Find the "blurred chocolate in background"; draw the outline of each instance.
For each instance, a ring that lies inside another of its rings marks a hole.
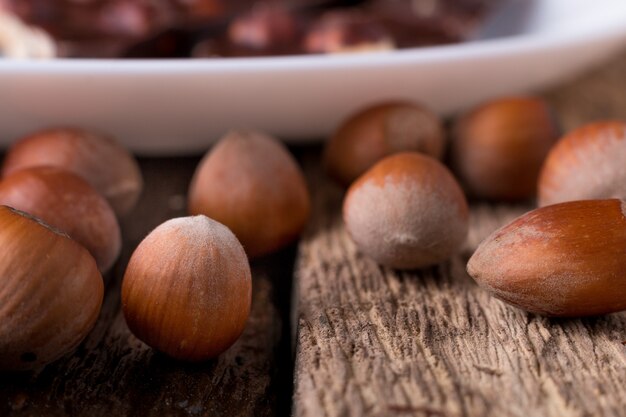
[[[0,5],[27,23],[45,30],[57,43],[58,55],[66,57],[132,57],[139,58],[255,56],[350,52],[390,49],[461,42],[471,35],[500,0],[230,0],[0,0]]]

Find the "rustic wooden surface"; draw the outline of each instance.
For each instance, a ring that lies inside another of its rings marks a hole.
[[[524,417],[528,416],[557,417],[609,416],[622,417],[626,415],[626,313],[584,320],[553,320],[527,314],[504,304],[479,289],[465,273],[465,263],[479,242],[494,230],[532,207],[473,204],[469,241],[462,254],[439,266],[418,272],[400,273],[380,267],[359,253],[346,234],[340,219],[342,192],[319,173],[318,161],[311,159],[307,165],[314,191],[314,218],[300,245],[296,269],[297,342],[295,379],[294,414],[299,417],[322,416],[399,416],[450,417],[465,416]],[[626,60],[625,56],[603,69],[547,94],[558,110],[565,130],[598,118],[626,118]]]
[[[184,196],[197,159],[142,160],[142,168],[146,181],[146,188],[139,206],[123,223],[124,252],[114,271],[106,277],[108,281],[102,313],[94,330],[76,352],[45,368],[41,373],[0,374],[0,416],[229,416],[271,416],[288,414],[291,380],[290,341],[288,335],[288,307],[294,248],[287,249],[273,257],[253,263],[253,309],[244,334],[234,346],[216,360],[201,364],[182,364],[155,353],[130,334],[120,309],[120,284],[127,261],[135,247],[148,232],[166,219],[184,215]]]
[[[416,273],[397,273],[379,267],[360,255],[346,236],[338,216],[342,192],[320,175],[318,149],[305,158],[314,193],[315,210],[312,222],[298,249],[295,300],[297,307],[290,306],[292,267],[296,256],[295,247],[253,264],[254,285],[253,312],[243,337],[219,359],[203,364],[185,365],[155,353],[129,334],[120,310],[119,287],[124,268],[133,249],[150,230],[164,220],[184,214],[184,194],[197,159],[142,160],[147,189],[137,210],[123,223],[124,253],[109,277],[103,310],[95,329],[77,351],[39,373],[0,374],[0,416],[258,416],[289,415],[291,406],[292,376],[296,384],[292,410],[296,416],[390,416],[403,415],[432,417],[481,416],[622,416],[626,415],[626,313],[586,320],[547,320],[512,309],[477,289],[464,272],[464,263],[477,243],[492,230],[531,207],[474,205],[469,243],[460,256],[440,266]],[[586,121],[606,117],[626,119],[626,55],[604,69],[546,94],[559,111],[564,127],[568,130]],[[297,369],[293,372],[288,316],[293,313]]]

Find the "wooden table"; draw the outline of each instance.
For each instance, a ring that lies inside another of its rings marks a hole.
[[[342,192],[321,174],[318,148],[294,149],[306,168],[314,198],[314,216],[301,242],[275,255],[253,263],[254,289],[252,314],[243,337],[219,359],[202,364],[181,364],[153,352],[130,334],[120,313],[120,280],[132,250],[151,229],[170,217],[184,215],[185,193],[197,159],[143,159],[141,163],[147,186],[139,207],[123,222],[124,252],[114,271],[108,275],[105,304],[95,329],[77,351],[36,374],[0,374],[0,416],[274,416],[403,416],[438,417],[475,416],[559,416],[626,416],[626,313],[581,320],[553,320],[529,315],[505,305],[478,289],[464,271],[465,262],[480,240],[496,228],[529,209],[532,205],[496,206],[477,202],[473,204],[470,236],[462,254],[439,266],[411,273],[400,273],[381,268],[358,253],[343,229],[339,214]],[[545,94],[558,110],[565,130],[598,118],[626,118],[626,55],[604,68]]]

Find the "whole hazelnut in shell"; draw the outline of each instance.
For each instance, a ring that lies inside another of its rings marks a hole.
[[[0,370],[24,370],[37,368],[55,360],[74,349],[85,337],[95,324],[102,304],[104,287],[102,278],[92,257],[82,246],[67,236],[27,214],[5,206],[0,206],[0,302]]]
[[[190,214],[203,214],[229,227],[241,242],[250,258],[267,254],[277,250],[291,242],[301,233],[308,220],[310,212],[310,198],[304,177],[297,163],[285,147],[275,139],[264,134],[251,131],[233,131],[222,138],[204,158],[197,168],[190,186],[188,208]]]
[[[407,152],[389,156],[375,165],[356,181],[349,189],[343,205],[343,217],[348,232],[359,249],[380,264],[397,269],[411,269],[424,267],[442,262],[454,255],[465,241],[468,230],[468,206],[462,190],[448,169],[435,159],[416,153]]]
[[[133,209],[137,202],[143,187],[143,181],[138,164],[130,153],[110,137],[77,128],[57,128],[40,131],[25,137],[14,143],[6,154],[1,176],[5,177],[19,170],[36,166],[55,166],[72,172],[85,180],[107,199],[118,216],[124,215]]]
[[[28,213],[43,220],[48,224],[66,233],[89,251],[95,259],[101,271],[105,272],[111,267],[119,255],[122,245],[120,228],[114,213],[106,200],[84,180],[68,171],[52,167],[35,167],[18,171],[4,179],[0,184],[0,204],[7,205]]]
[[[326,146],[324,158],[327,171],[337,181],[346,187],[384,157],[395,153],[409,151],[420,152],[438,159],[442,158],[445,150],[446,142],[443,124],[439,117],[428,109],[418,104],[398,102],[389,102],[375,105],[362,110],[350,117],[339,127]]]
[[[469,261],[467,270],[480,286],[504,301],[527,311],[551,316],[574,317],[605,314],[626,309],[626,202],[619,200],[588,200],[563,203],[537,209],[522,216],[494,233],[483,241]]]
[[[479,106],[465,115],[457,122],[452,143],[452,164],[461,181],[473,195],[487,199],[511,201],[531,198],[536,194],[537,182],[543,161],[558,137],[558,129],[549,106],[543,99],[528,97],[513,97],[495,100]]]
[[[589,124],[575,130],[563,137],[553,148],[546,159],[539,179],[538,194],[538,204],[542,206],[568,201],[577,200],[615,198],[626,198],[626,123],[617,121],[603,121]]]
[[[141,242],[131,257],[122,283],[122,307],[129,329],[140,339],[150,346],[174,358],[190,361],[200,361],[215,357],[232,345],[242,333],[249,314],[251,301],[251,273],[246,255],[240,243],[227,227],[205,216],[195,216],[169,220],[156,228]]]

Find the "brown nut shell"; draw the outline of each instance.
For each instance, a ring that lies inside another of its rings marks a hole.
[[[152,347],[174,358],[190,361],[200,361],[215,357],[232,345],[243,331],[250,310],[251,296],[251,273],[246,255],[240,243],[227,227],[203,215],[169,220],[158,227],[143,240],[131,257],[122,285],[122,307],[128,326],[137,337]]]
[[[143,185],[140,169],[134,157],[125,149],[111,138],[103,135],[76,128],[58,128],[40,131],[17,141],[9,150],[6,156],[2,170],[2,176],[6,177],[19,170],[36,166],[53,166],[71,171],[85,180],[107,199],[117,215],[122,216],[132,210],[138,201]]]
[[[536,193],[538,176],[545,158],[558,136],[558,129],[549,105],[543,99],[528,97],[512,97],[492,101],[478,107],[462,117],[456,124],[452,149],[452,160],[455,171],[469,192],[475,196],[495,200],[519,200],[533,197]]]
[[[122,243],[120,229],[115,214],[105,199],[84,180],[68,171],[52,167],[36,167],[18,171],[0,182],[0,203],[21,210],[41,219],[48,224],[66,233],[89,251],[95,259],[101,271],[105,272],[111,267],[119,255]]]
[[[0,311],[0,370],[20,370],[33,369],[55,360],[74,349],[87,335],[97,320],[102,303],[104,287],[102,278],[92,257],[81,245],[30,216],[5,206],[0,206]]]
[[[546,159],[539,179],[538,194],[538,200],[540,207],[567,201],[591,199],[619,198],[626,199],[626,123],[617,121],[603,121],[589,124],[575,130],[563,137],[553,148]]]
[[[531,312],[552,316],[574,317],[604,314],[626,309],[626,207],[626,203],[620,200],[590,200],[569,202],[545,207],[530,212],[495,232],[480,245],[469,261],[467,270],[480,286],[499,298],[515,306]]]
[[[411,269],[424,267],[444,261],[456,253],[464,242],[468,231],[468,206],[460,186],[446,167],[436,160],[421,154],[408,152],[392,155],[382,160],[357,180],[349,189],[343,205],[343,217],[348,232],[359,249],[380,264],[399,269]]]
[[[294,159],[285,147],[275,139],[264,134],[250,131],[233,131],[220,140],[201,162],[197,168],[190,186],[188,210],[192,214],[203,214],[229,227],[241,242],[250,257],[262,256],[279,249],[296,239],[305,226],[310,214],[310,198],[302,172]]]
[[[438,116],[421,105],[399,102],[391,102],[376,105],[357,112],[342,124],[327,144],[324,155],[326,168],[330,175],[342,185],[347,186],[384,157],[398,152],[411,151],[420,152],[438,159],[442,158],[445,150],[446,140],[442,122]]]

